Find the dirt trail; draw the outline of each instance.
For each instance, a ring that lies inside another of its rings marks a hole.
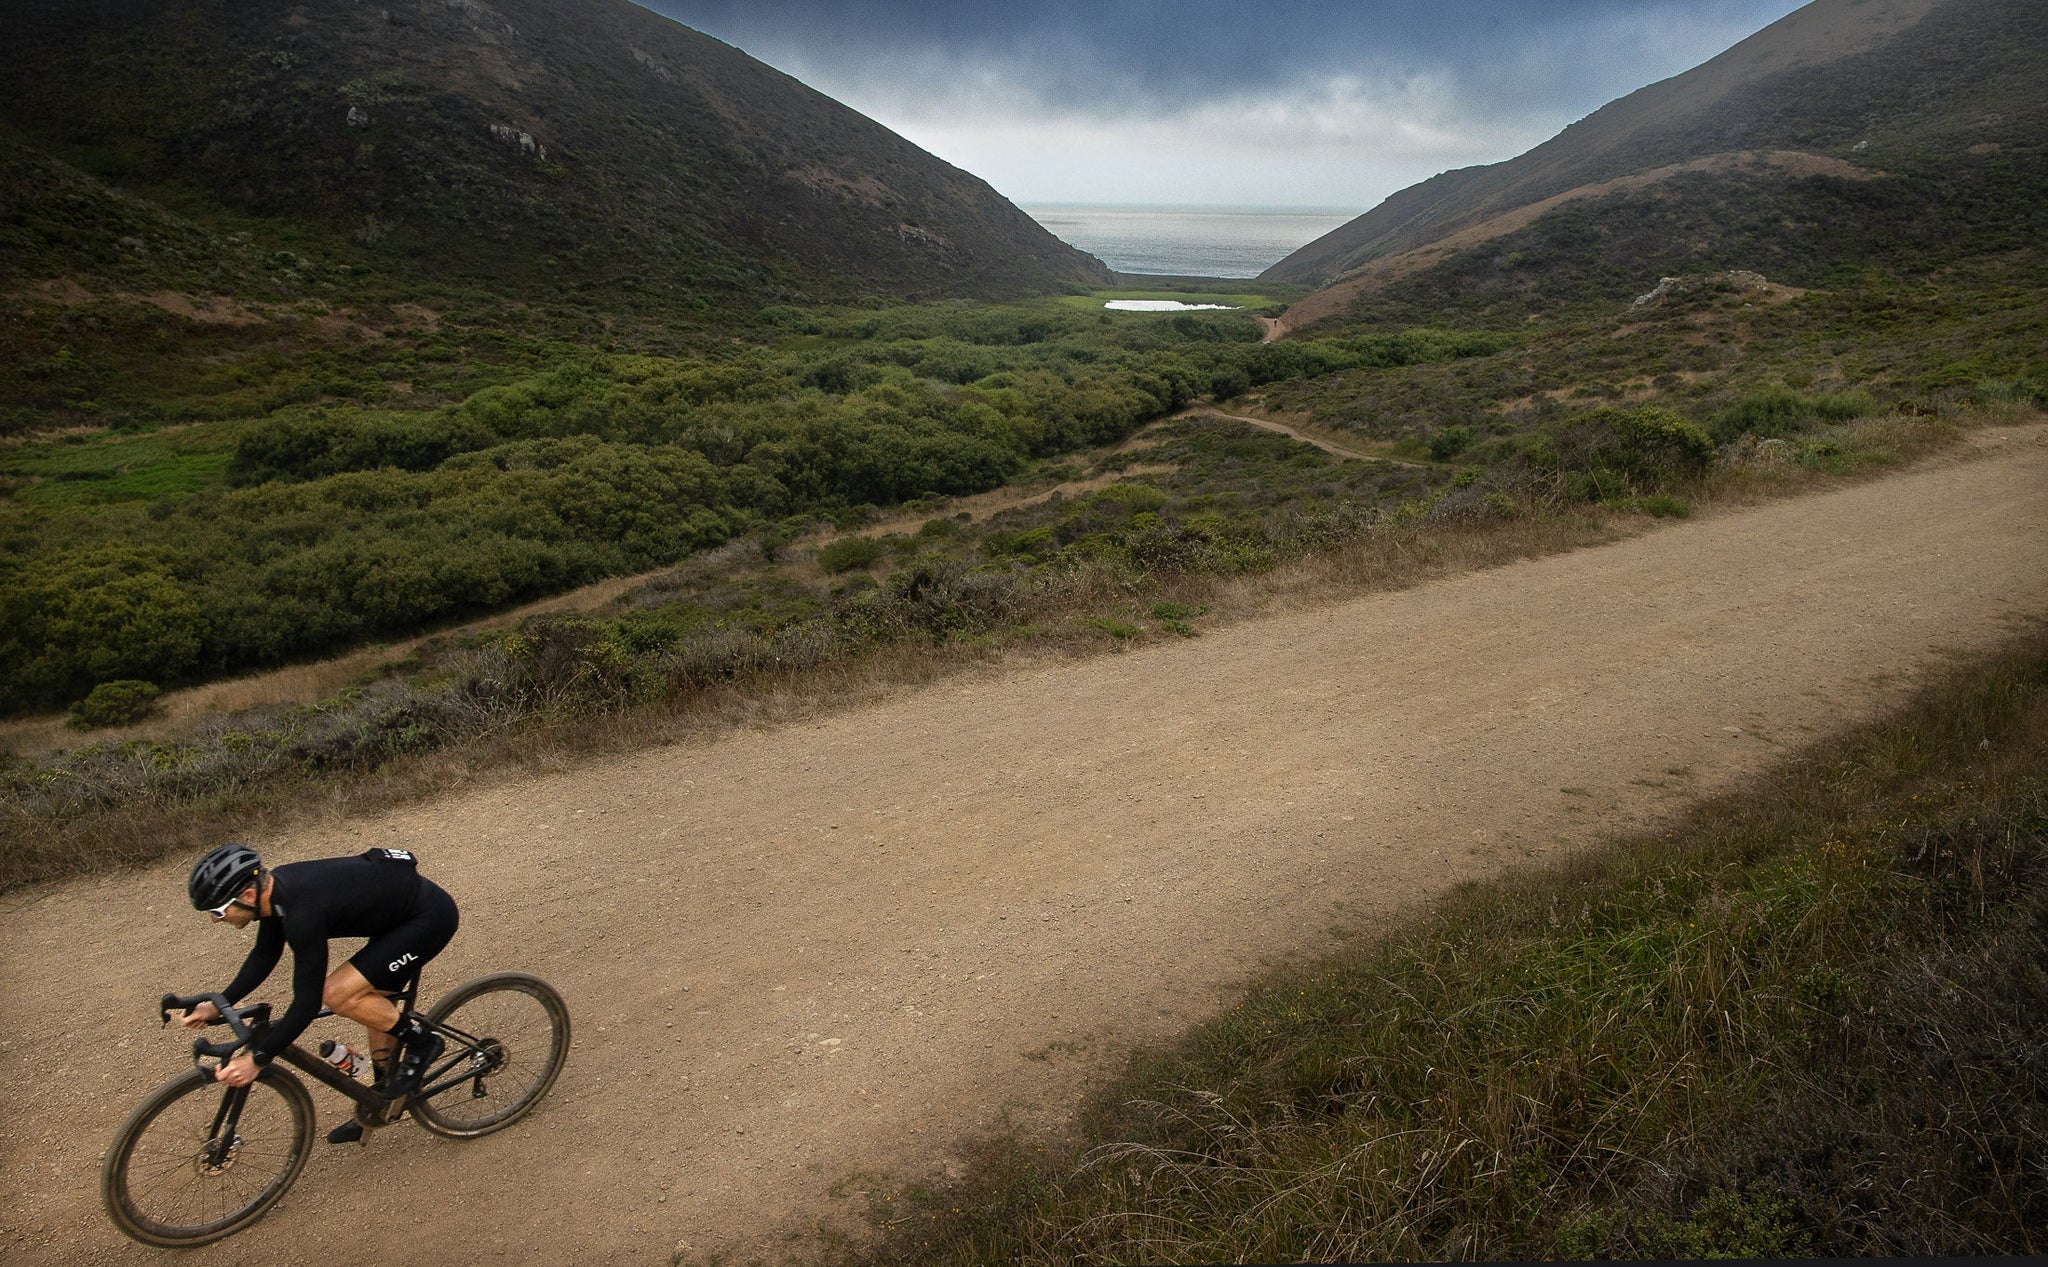
[[[1432,464],[1381,454],[1370,453],[1346,448],[1281,422],[1226,411],[1210,405],[1195,405],[1181,411],[1178,417],[1219,417],[1283,435],[1300,442],[1309,444],[1342,460],[1378,461],[1426,469],[1434,469]]]
[[[427,1261],[663,1262],[678,1244],[766,1243],[788,1222],[846,1206],[833,1187],[851,1172],[943,1166],[946,1141],[1005,1112],[1047,1121],[1125,1044],[1178,1031],[1271,957],[1327,947],[1335,923],[1367,928],[1449,885],[1643,824],[1774,759],[1789,745],[1896,700],[1940,651],[1990,645],[2048,606],[2048,435],[2039,427],[1982,435],[1982,460],[1944,463],[1838,492],[1700,519],[1615,544],[1269,619],[1123,655],[957,680],[824,720],[608,760],[262,844],[276,862],[389,843],[414,848],[464,906],[463,930],[429,979],[429,993],[491,967],[537,970],[570,999],[579,1041],[555,1094],[530,1121],[481,1142],[445,1142],[408,1126],[376,1134],[365,1149],[319,1148],[296,1192],[255,1231],[208,1251],[207,1262]],[[146,1260],[101,1218],[94,1184],[100,1152],[127,1108],[183,1063],[184,1040],[153,1023],[158,992],[224,981],[248,943],[184,908],[181,863],[0,898],[0,991],[17,1019],[0,1042],[0,1093],[18,1116],[0,1144],[0,1257],[10,1262]]]

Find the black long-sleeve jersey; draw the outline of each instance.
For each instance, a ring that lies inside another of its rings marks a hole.
[[[258,1064],[266,1064],[297,1038],[322,1009],[331,937],[376,937],[408,923],[417,913],[426,883],[409,856],[399,851],[372,850],[363,855],[283,864],[271,872],[270,915],[259,919],[257,938],[234,981],[222,993],[235,1004],[268,978],[287,944],[293,952],[293,999],[289,1008],[250,1049]]]

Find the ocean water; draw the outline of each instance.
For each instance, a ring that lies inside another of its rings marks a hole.
[[[1060,239],[1100,258],[1109,268],[1127,273],[1250,279],[1300,247],[1355,217],[1359,211],[1335,208],[1207,207],[1089,204],[1020,204],[1023,210]]]

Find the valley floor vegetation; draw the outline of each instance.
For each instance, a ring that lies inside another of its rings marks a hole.
[[[1405,1261],[2039,1255],[2048,1244],[2048,901],[2048,633],[2038,628],[2001,654],[1952,671],[1895,714],[1824,742],[1654,835],[1620,841],[1559,867],[1462,888],[1412,925],[1325,959],[1280,970],[1173,1048],[1139,1053],[1060,1138],[1006,1135],[979,1141],[963,1178],[936,1186],[875,1186],[871,1228],[813,1249],[832,1264]]]
[[[1789,492],[1910,459],[1976,421],[2038,417],[2039,297],[1980,293],[1968,304],[1880,276],[1849,292],[1756,296],[1712,278],[1609,320],[1534,329],[1337,330],[1266,344],[1247,313],[1109,314],[1061,301],[770,311],[724,347],[657,355],[534,345],[445,380],[436,399],[253,405],[230,393],[219,417],[145,417],[0,448],[0,702],[13,711],[70,706],[82,743],[67,751],[0,756],[0,884],[13,885],[155,856],[281,813],[307,795],[404,795],[475,761],[675,732],[768,698],[826,700],[866,679],[912,680],[990,655],[1079,651],[1197,633],[1278,599],[1408,583],[1439,570],[1581,545],[1702,504]],[[144,722],[161,689],[430,629],[604,577],[639,573],[643,583],[608,609],[443,639],[333,697],[210,717],[182,729]],[[1237,422],[1176,412],[1206,399],[1380,456],[1351,462]],[[952,508],[1001,488],[1006,508],[982,517]]]

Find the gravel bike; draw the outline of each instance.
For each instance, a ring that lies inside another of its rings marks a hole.
[[[294,1043],[243,1089],[220,1085],[208,1057],[223,1063],[263,1033],[271,1018],[270,1003],[233,1008],[221,994],[163,995],[159,1020],[168,1025],[171,1013],[211,1001],[234,1036],[228,1041],[193,1040],[194,1069],[173,1079],[134,1109],[117,1133],[102,1165],[101,1196],[112,1220],[128,1237],[153,1246],[189,1247],[221,1239],[255,1222],[288,1191],[303,1169],[314,1141],[315,1111],[305,1084],[283,1066],[288,1065],[348,1097],[366,1134],[408,1115],[433,1134],[469,1139],[503,1129],[528,1113],[551,1087],[566,1059],[570,1037],[569,1015],[559,993],[540,979],[521,973],[497,973],[463,983],[436,1003],[422,1019],[445,1039],[445,1051],[423,1073],[414,1092],[393,1099]],[[392,997],[406,1017],[413,1016],[418,976]]]

